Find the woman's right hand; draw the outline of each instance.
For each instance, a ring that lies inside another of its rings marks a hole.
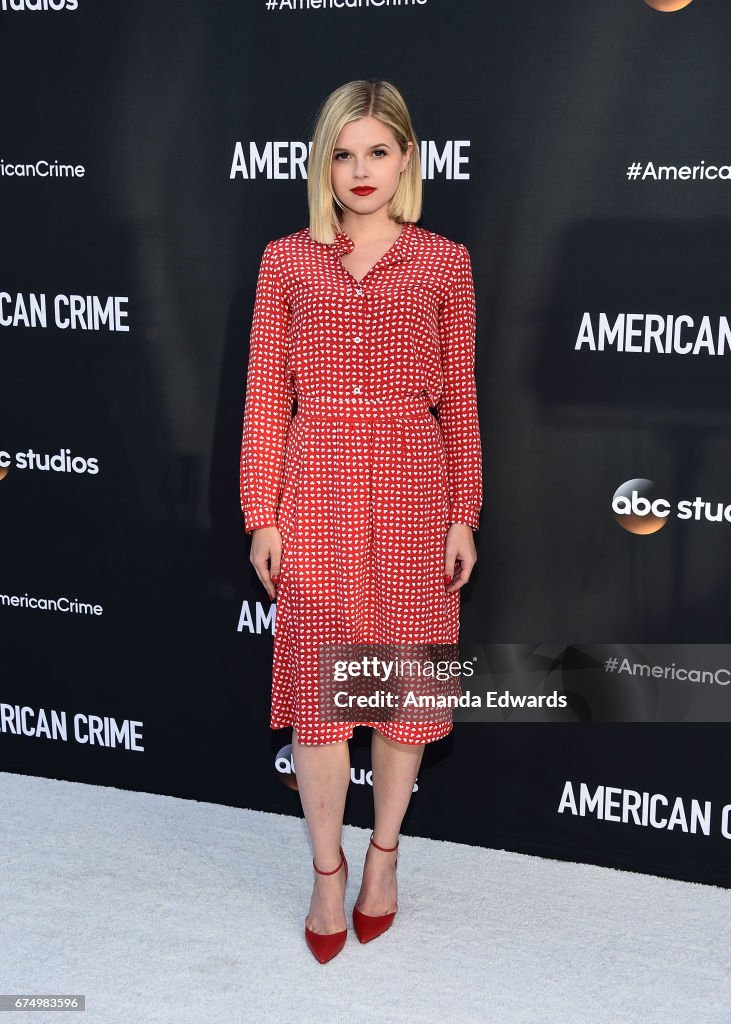
[[[252,533],[252,540],[250,552],[250,561],[253,565],[271,600],[276,599],[276,586],[279,578],[281,561],[282,543],[280,532],[276,526],[256,528]]]

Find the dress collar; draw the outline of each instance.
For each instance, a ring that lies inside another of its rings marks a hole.
[[[378,261],[379,265],[390,265],[406,258],[412,253],[416,238],[416,225],[412,222],[405,222],[401,232],[389,250]],[[339,259],[341,255],[348,253],[354,249],[355,244],[348,234],[341,228],[335,232],[334,242],[325,245]]]

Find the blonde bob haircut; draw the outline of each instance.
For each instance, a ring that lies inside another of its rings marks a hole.
[[[373,116],[391,128],[403,155],[409,141],[414,142],[408,166],[401,174],[397,189],[390,201],[388,209],[389,216],[399,223],[419,221],[422,210],[422,177],[419,148],[407,107],[402,95],[391,83],[381,80],[369,79],[349,81],[337,88],[325,99],[317,113],[308,163],[307,191],[309,212],[309,231],[314,240],[328,244],[333,243],[335,234],[341,227],[339,212],[340,207],[332,188],[331,163],[337,138],[344,125],[364,117]]]

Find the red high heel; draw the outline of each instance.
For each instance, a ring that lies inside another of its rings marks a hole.
[[[381,915],[372,916],[363,913],[354,905],[353,912],[353,923],[356,934],[361,943],[365,943],[379,936],[391,926],[397,911]],[[370,844],[384,852],[393,852],[398,848],[399,842],[392,848],[385,848],[376,844],[371,833]],[[395,864],[397,868],[398,857]]]
[[[325,963],[337,955],[343,947],[347,937],[347,929],[333,933],[322,934],[314,932],[305,925],[305,936],[307,944],[313,954],[320,963]],[[313,866],[316,872],[322,875],[332,875],[338,872],[344,864],[345,870],[345,879],[347,884],[348,872],[348,864],[341,845],[340,850],[341,860],[337,868],[331,871],[322,871],[317,867],[313,857]]]

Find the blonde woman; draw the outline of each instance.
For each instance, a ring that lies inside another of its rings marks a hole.
[[[344,805],[350,777],[349,739],[356,724],[371,727],[374,824],[352,920],[360,942],[370,941],[390,927],[397,910],[397,841],[426,745],[450,733],[453,721],[320,721],[317,659],[321,643],[457,643],[460,592],[477,561],[474,537],[482,502],[481,449],[474,374],[475,306],[470,254],[464,245],[416,225],[421,215],[422,179],[417,141],[403,96],[389,81],[357,79],[330,93],[318,112],[308,166],[309,226],[268,242],[261,258],[252,323],[243,428],[240,482],[245,531],[252,535],[250,561],[277,610],[272,676],[271,729],[292,727],[292,750],[298,788],[313,847],[315,880],[305,927],[307,945],[322,964],[341,951],[348,933],[343,903],[348,867],[341,845]]]

